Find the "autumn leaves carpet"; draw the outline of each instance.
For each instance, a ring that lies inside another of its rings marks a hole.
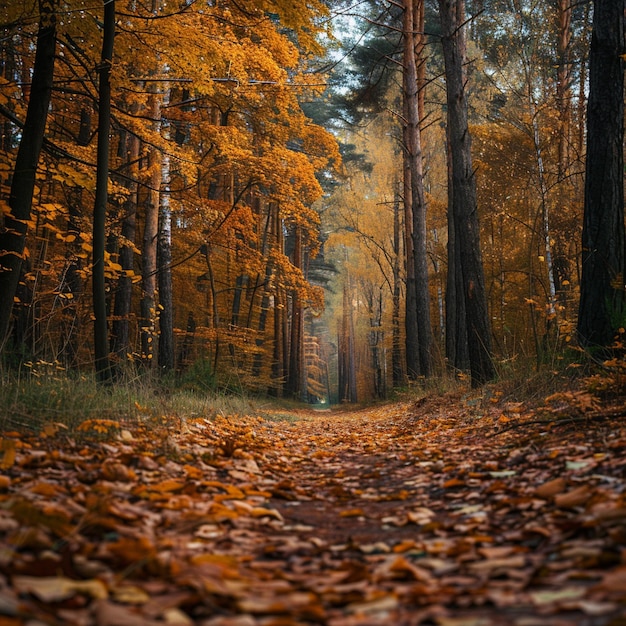
[[[357,625],[529,626],[626,625],[626,429],[618,419],[536,423],[522,407],[447,397],[353,412],[301,412],[179,420],[147,415],[123,425],[94,419],[72,433],[50,424],[37,434],[4,433],[0,501],[0,626],[54,624],[74,626],[289,626],[298,624]]]

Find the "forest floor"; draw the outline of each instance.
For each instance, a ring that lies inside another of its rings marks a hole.
[[[626,425],[619,407],[599,409],[585,394],[557,394],[547,411],[529,411],[523,404],[448,395],[354,411],[285,411],[245,417],[227,416],[182,420],[140,413],[126,424],[92,419],[70,433],[60,424],[45,424],[39,433],[3,433],[0,484],[0,626],[158,626],[420,625],[461,626],[626,625]]]

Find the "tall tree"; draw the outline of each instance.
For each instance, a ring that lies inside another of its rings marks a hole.
[[[450,250],[461,255],[453,261],[460,265],[466,321],[468,348],[472,385],[479,386],[494,376],[494,368],[491,356],[491,338],[480,243],[475,171],[472,164],[471,143],[468,121],[468,108],[465,71],[466,53],[465,28],[465,0],[439,0],[441,35],[444,56],[447,100],[447,121],[448,125],[452,191],[451,195],[455,242]]]
[[[112,326],[112,350],[117,356],[118,361],[124,361],[131,351],[130,344],[130,317],[132,309],[132,276],[134,265],[134,254],[133,245],[135,240],[137,216],[138,175],[139,171],[138,163],[140,144],[138,137],[130,133],[126,133],[121,142],[124,152],[123,156],[129,164],[130,181],[127,181],[128,195],[122,207],[123,213],[121,230],[122,242],[119,252],[119,262],[122,268],[123,272],[118,281],[115,296],[113,321]]]
[[[159,327],[158,364],[161,371],[170,371],[174,369],[175,362],[173,294],[172,287],[172,220],[170,196],[171,189],[170,182],[171,175],[170,158],[168,154],[162,155],[161,169],[162,189],[159,200],[159,208],[157,246],[159,307]],[[169,123],[164,122],[162,131],[165,138],[169,138],[170,134]],[[163,105],[168,106],[170,98],[169,88],[166,84]]]
[[[420,121],[423,108],[420,102],[420,73],[425,61],[423,57],[424,43],[424,6],[422,0],[405,0],[404,7],[403,32],[404,41],[403,54],[404,143],[405,155],[405,203],[407,225],[411,219],[410,237],[413,246],[407,246],[407,267],[412,264],[414,269],[412,278],[407,271],[407,283],[411,277],[414,281],[414,304],[407,296],[407,367],[410,376],[429,376],[432,372],[432,335],[430,315],[430,303],[426,238],[426,204],[424,188]],[[415,311],[410,310],[414,305]]]
[[[51,97],[57,33],[56,0],[39,0],[39,24],[36,50],[29,101],[14,170],[9,199],[9,212],[5,214],[3,227],[0,231],[0,292],[0,351],[4,347],[22,266],[28,223],[30,219],[37,167],[42,146]]]
[[[98,379],[102,382],[108,382],[111,377],[108,334],[105,271],[106,214],[108,197],[111,109],[111,88],[110,81],[115,31],[115,0],[105,0],[104,5],[103,37],[101,59],[98,67],[99,79],[98,110],[98,136],[96,190],[93,221],[93,293],[95,368]]]
[[[587,113],[587,136],[586,177],[582,243],[583,253],[578,333],[583,344],[587,346],[610,346],[619,328],[624,325],[625,304],[624,255],[624,100],[624,56],[625,52],[624,15],[626,4],[623,0],[595,0],[592,36],[589,63],[589,95]]]

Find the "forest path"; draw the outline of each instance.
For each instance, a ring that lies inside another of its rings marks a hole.
[[[457,396],[386,405],[358,411],[283,411],[256,417],[227,416],[176,421],[158,416],[141,416],[120,428],[100,419],[81,427],[79,438],[52,430],[29,437],[5,432],[0,483],[0,625],[61,624],[65,626],[292,626],[322,624],[330,626],[424,625],[457,626],[618,626],[626,623],[626,425],[610,419],[523,426],[522,421],[536,419],[520,405],[506,405]]]

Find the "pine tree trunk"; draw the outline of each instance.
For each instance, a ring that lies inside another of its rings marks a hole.
[[[405,0],[403,34],[405,40],[403,60],[404,65],[405,133],[405,147],[408,163],[404,173],[409,175],[410,183],[412,230],[412,262],[414,266],[415,296],[415,321],[411,320],[417,327],[417,363],[412,363],[413,375],[429,376],[432,372],[432,339],[428,269],[426,243],[426,208],[423,181],[422,153],[421,149],[419,72],[422,62],[423,5],[421,0]],[[409,359],[408,346],[409,338],[407,331],[407,362]],[[415,350],[414,339],[411,338],[411,350]],[[412,304],[407,299],[407,312]]]
[[[425,114],[424,105],[426,77],[425,73],[426,63],[424,55],[425,43],[425,13],[424,0],[415,0],[413,13],[414,53],[415,71],[417,82],[417,109],[409,114],[411,141],[411,175],[414,228],[414,257],[415,265],[417,318],[419,343],[418,350],[421,376],[428,377],[432,375],[433,363],[432,345],[433,343],[427,245],[427,227],[426,220],[427,210],[423,171],[423,157],[421,143],[421,131],[420,124]]]
[[[405,329],[405,352],[407,375],[410,380],[416,380],[420,374],[419,355],[419,343],[417,313],[417,290],[415,274],[415,261],[412,171],[410,148],[411,141],[408,121],[411,107],[417,112],[417,76],[415,70],[413,38],[412,0],[407,0],[403,16],[404,43],[403,54],[404,61],[403,70],[403,115],[405,122],[403,126],[403,197],[405,234],[404,232],[406,262]],[[412,64],[408,65],[411,58]]]
[[[471,138],[469,132],[467,98],[465,88],[466,79],[464,70],[465,56],[465,42],[464,27],[465,19],[464,0],[439,0],[443,50],[444,54],[448,111],[447,115],[452,179],[452,207],[448,210],[453,213],[454,227],[454,250],[460,255],[455,257],[462,274],[462,291],[455,296],[464,298],[468,346],[472,386],[479,386],[494,376],[494,367],[491,358],[491,337],[480,244],[480,235],[477,211],[476,184],[471,155]]]
[[[580,306],[579,310],[578,335],[585,346],[610,346],[619,328],[626,323],[624,232],[624,103],[623,99],[625,42],[624,37],[624,0],[595,0],[589,68],[589,96],[587,114],[587,156],[582,244],[583,250]]]
[[[104,260],[105,254],[106,230],[105,224],[108,195],[110,137],[111,113],[111,94],[110,77],[113,53],[115,29],[115,0],[107,0],[104,4],[104,19],[102,53],[99,67],[98,132],[96,190],[93,223],[93,273],[92,277],[93,291],[95,367],[98,381],[108,383],[111,379],[108,333],[106,289]]]
[[[571,137],[572,100],[571,77],[572,73],[571,58],[571,42],[572,34],[571,30],[572,4],[571,0],[558,0],[557,11],[557,26],[558,30],[557,51],[557,58],[558,66],[557,71],[556,102],[559,114],[558,147],[558,180],[562,181],[569,173]]]
[[[401,239],[400,234],[400,205],[399,192],[396,192],[393,208],[394,213],[393,230],[393,249],[394,253],[393,270],[392,337],[392,381],[393,387],[399,387],[404,384],[404,373],[402,361],[401,336],[400,327],[400,306],[401,284],[400,272],[401,252],[400,243]]]
[[[291,302],[291,327],[289,347],[289,366],[287,380],[287,390],[290,395],[295,398],[301,398],[306,391],[302,388],[303,362],[303,333],[304,329],[303,320],[303,307],[301,297],[297,289],[293,289]],[[295,242],[293,256],[293,261],[294,267],[301,269],[303,256],[302,245],[302,236],[300,228],[296,225],[295,230]]]
[[[10,214],[4,216],[4,224],[0,231],[0,305],[0,352],[4,347],[9,328],[14,301],[21,272],[27,227],[27,223],[30,219],[37,166],[42,147],[52,88],[56,42],[56,29],[55,0],[39,0],[40,19],[37,38],[37,44],[30,96],[13,174],[9,200]]]
[[[354,326],[352,304],[352,289],[350,277],[346,277],[343,287],[343,299],[342,322],[339,340],[339,402],[357,403],[358,399],[356,376],[356,372],[354,336]]]

